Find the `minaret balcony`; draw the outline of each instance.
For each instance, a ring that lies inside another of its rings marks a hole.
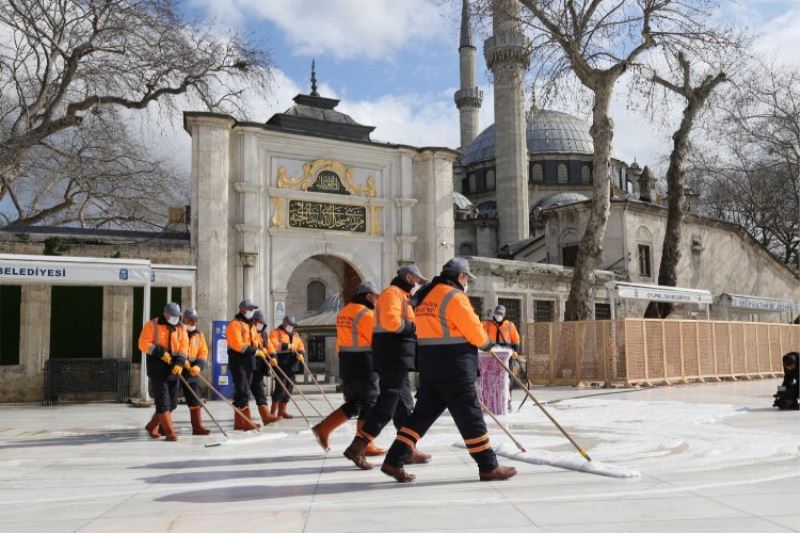
[[[454,93],[454,101],[458,109],[465,107],[469,107],[480,108],[482,103],[483,93],[478,87],[461,89]]]

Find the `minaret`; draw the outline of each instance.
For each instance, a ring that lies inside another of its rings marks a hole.
[[[315,69],[315,60],[312,59],[311,72],[311,89],[310,96],[319,96],[316,83],[317,83]]]
[[[496,156],[496,196],[498,200],[498,247],[529,238],[528,161],[526,142],[526,126],[523,87],[524,78],[529,62],[528,42],[523,33],[518,19],[519,13],[518,0],[493,0],[493,35],[484,42],[484,54],[486,62],[494,77],[495,152]]]
[[[459,51],[460,63],[460,89],[454,93],[454,100],[460,114],[460,146],[463,151],[477,135],[479,126],[478,117],[482,101],[483,93],[478,89],[476,79],[476,49],[472,40],[468,0],[463,0]]]

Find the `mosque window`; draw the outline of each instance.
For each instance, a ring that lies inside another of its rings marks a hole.
[[[469,191],[474,193],[478,191],[477,182],[477,174],[473,173],[469,175]]]
[[[575,267],[577,263],[578,248],[577,244],[562,246],[562,265],[566,267]]]
[[[486,172],[486,189],[491,191],[496,189],[496,181],[495,172],[492,168]]]
[[[586,184],[590,183],[591,179],[591,173],[589,165],[585,164],[581,166],[581,182],[585,184]]]
[[[315,280],[308,283],[307,288],[307,311],[318,311],[322,306],[326,297],[326,287],[324,283],[320,281]]]
[[[460,191],[464,194],[468,194],[472,192],[469,185],[469,179],[470,178],[466,177],[462,179],[462,191]]]
[[[506,307],[506,318],[510,321],[518,325],[522,322],[521,303],[521,299],[511,298],[498,298],[498,304]]]
[[[647,277],[651,277],[651,259],[650,246],[645,244],[638,244],[639,262],[639,272],[640,276]]]
[[[594,309],[595,307],[595,320],[611,320],[611,307],[609,303],[596,303]]]
[[[550,300],[534,300],[534,306],[533,308],[534,314],[533,318],[534,322],[550,322],[554,321],[554,301]]]
[[[562,163],[558,165],[557,176],[557,180],[559,184],[563,184],[568,182],[568,172],[567,165]]]
[[[543,167],[540,163],[535,163],[532,167],[532,180],[535,182],[543,182],[544,178],[544,174]]]
[[[459,250],[459,256],[474,256],[474,248],[471,242],[465,242],[460,245]]]

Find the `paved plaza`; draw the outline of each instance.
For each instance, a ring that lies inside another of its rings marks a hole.
[[[334,433],[332,452],[324,456],[301,418],[269,426],[264,437],[241,433],[231,436],[238,442],[208,449],[204,444],[221,440],[218,430],[208,437],[190,437],[187,409],[182,405],[175,415],[181,435],[180,443],[151,442],[142,428],[151,411],[117,404],[17,405],[0,407],[0,532],[232,531],[305,532],[475,531],[618,532],[775,532],[800,531],[800,414],[770,408],[777,380],[729,383],[701,384],[641,390],[536,389],[536,394],[596,460],[638,470],[641,478],[617,479],[517,462],[518,476],[507,482],[478,483],[476,467],[464,450],[453,446],[460,440],[451,419],[445,415],[422,441],[421,450],[434,454],[432,463],[408,468],[418,476],[415,484],[399,485],[376,470],[358,471],[341,454],[354,433],[354,421]],[[571,455],[572,449],[535,407],[527,402],[520,413],[504,417],[512,430],[529,449]],[[233,416],[222,402],[208,404],[227,430]],[[490,422],[493,443],[508,441]],[[387,447],[395,432],[387,430],[378,441]],[[318,394],[310,398],[323,413],[327,406]],[[523,397],[515,390],[514,411]]]

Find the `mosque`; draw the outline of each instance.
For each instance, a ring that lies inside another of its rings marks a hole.
[[[495,123],[481,128],[477,117],[484,97],[475,80],[478,48],[472,35],[469,8],[465,0],[459,41],[460,87],[453,97],[460,116],[460,147],[415,146],[374,141],[372,128],[337,110],[338,100],[319,95],[313,73],[310,93],[296,95],[292,106],[263,122],[240,121],[223,114],[185,111],[183,125],[192,142],[190,206],[171,211],[168,231],[157,233],[61,228],[32,228],[0,231],[0,290],[3,320],[0,342],[0,401],[37,399],[41,394],[43,362],[51,358],[90,357],[140,360],[134,344],[148,306],[139,287],[110,285],[60,287],[58,280],[15,275],[15,254],[69,256],[140,259],[186,266],[195,275],[191,287],[180,282],[154,289],[148,305],[152,314],[168,299],[196,303],[207,335],[213,320],[229,319],[242,297],[257,301],[275,324],[287,313],[299,317],[312,366],[335,374],[331,321],[340,305],[363,279],[386,285],[400,265],[414,263],[431,276],[453,255],[467,256],[478,278],[468,292],[476,312],[483,317],[498,302],[506,306],[510,318],[520,325],[561,320],[592,191],[592,142],[587,121],[563,112],[525,104],[523,82],[529,59],[524,35],[513,19],[496,14],[482,50],[493,79]],[[718,299],[731,294],[786,301],[793,311],[800,296],[798,278],[737,225],[688,213],[683,230],[679,286],[706,289]],[[652,172],[636,163],[613,159],[611,210],[595,292],[595,317],[609,318],[612,305],[606,285],[610,280],[655,284],[667,215]],[[745,308],[730,311],[729,318],[775,320],[776,316]],[[625,303],[618,316],[641,316],[642,304]],[[699,312],[695,306],[680,306],[677,316],[694,317]],[[78,333],[63,317],[82,316]],[[714,302],[710,316],[721,316],[723,306]]]

